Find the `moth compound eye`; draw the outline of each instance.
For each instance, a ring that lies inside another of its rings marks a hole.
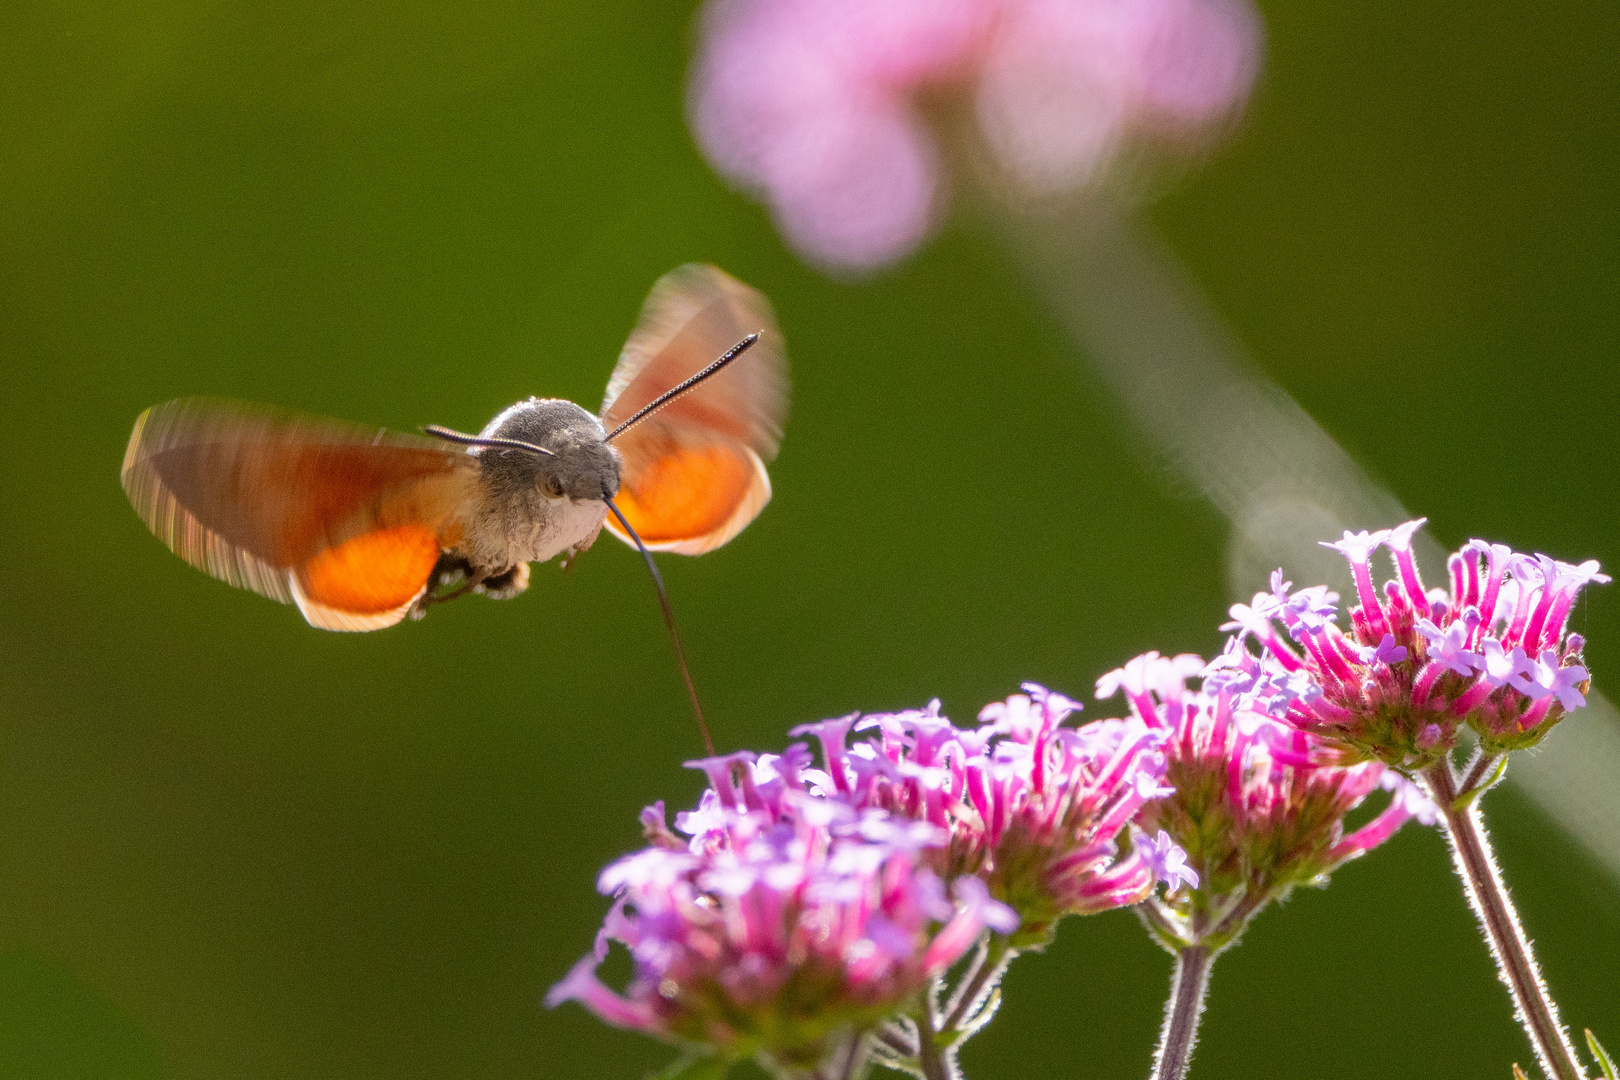
[[[565,493],[560,479],[550,475],[542,475],[539,480],[539,487],[549,498],[558,499],[562,498]]]

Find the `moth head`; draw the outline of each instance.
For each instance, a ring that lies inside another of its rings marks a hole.
[[[479,458],[487,483],[494,489],[507,492],[535,491],[549,499],[599,500],[618,494],[623,459],[617,449],[604,441],[605,430],[597,417],[567,400],[531,398],[511,406],[495,417],[476,437],[458,436],[443,429],[429,428],[430,433],[470,444]]]

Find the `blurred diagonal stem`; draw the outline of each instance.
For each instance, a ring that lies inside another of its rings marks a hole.
[[[1456,870],[1489,942],[1500,973],[1513,998],[1517,1017],[1531,1040],[1544,1073],[1555,1080],[1580,1080],[1585,1076],[1551,998],[1497,866],[1482,818],[1478,799],[1469,797],[1472,793],[1460,787],[1449,758],[1443,758],[1423,773],[1432,797],[1444,815]]]
[[[1038,211],[997,213],[997,228],[1017,264],[1075,340],[1094,371],[1111,387],[1160,460],[1199,490],[1232,522],[1231,585],[1239,599],[1263,585],[1265,574],[1281,565],[1297,582],[1348,582],[1342,560],[1316,545],[1344,528],[1380,528],[1412,518],[1393,495],[1375,483],[1299,405],[1259,369],[1206,303],[1187,273],[1147,224],[1110,197],[1088,196]],[[1539,746],[1536,756],[1515,755],[1514,782],[1620,882],[1620,797],[1611,780],[1620,773],[1620,715],[1600,694],[1592,693],[1581,715]],[[1422,533],[1415,539],[1420,563],[1439,570],[1446,562],[1436,541]]]
[[[1393,495],[1375,483],[1297,403],[1261,372],[1204,301],[1193,281],[1147,225],[1111,198],[1086,195],[1059,209],[1000,215],[1000,229],[1021,267],[1164,463],[1199,489],[1234,525],[1229,565],[1232,592],[1241,598],[1278,565],[1299,581],[1341,582],[1344,565],[1316,544],[1345,528],[1381,528],[1412,518]],[[1554,1080],[1575,1080],[1582,1075],[1541,980],[1490,850],[1473,792],[1459,790],[1449,760],[1428,776],[1447,819],[1455,861],[1543,1066]],[[1610,779],[1620,771],[1620,714],[1595,692],[1578,722],[1564,725],[1536,756],[1516,755],[1514,779],[1613,876],[1620,879],[1620,802]],[[1419,563],[1444,567],[1444,554],[1432,537],[1417,536]],[[1167,1018],[1166,1040],[1176,1011],[1174,997]]]

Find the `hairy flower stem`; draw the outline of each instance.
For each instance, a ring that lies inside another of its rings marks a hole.
[[[908,1022],[904,1027],[891,1022],[877,1030],[878,1060],[896,1070],[921,1076],[928,1080],[964,1080],[958,1057],[961,1046],[989,1021],[999,1005],[998,987],[1008,965],[1019,953],[1005,934],[987,933],[981,937],[975,952],[959,973],[956,984],[942,1003],[945,980],[938,976],[921,996],[913,1010],[905,1014]]]
[[[1018,955],[1005,935],[987,934],[976,963],[963,973],[962,980],[950,998],[943,1026],[945,1031],[958,1031],[973,1018],[989,993],[996,989],[1009,964]]]
[[[817,1080],[853,1080],[863,1072],[869,1055],[865,1036],[851,1040],[844,1048],[841,1057],[817,1072]]]
[[[1555,1080],[1584,1080],[1583,1072],[1550,997],[1496,863],[1479,811],[1478,800],[1461,798],[1450,760],[1443,758],[1422,773],[1446,821],[1456,870],[1464,883],[1466,893],[1485,932],[1502,979],[1508,986],[1516,1007],[1516,1015],[1531,1040],[1544,1073]]]
[[[1185,1076],[1196,1041],[1198,1026],[1205,1001],[1210,970],[1216,955],[1215,951],[1204,945],[1192,945],[1177,951],[1171,981],[1171,990],[1154,1064],[1151,1080],[1180,1080]]]
[[[1457,791],[1458,798],[1471,795],[1490,778],[1494,770],[1500,775],[1501,754],[1488,754],[1481,752],[1476,752]]]
[[[932,1004],[926,999],[914,1018],[918,1028],[918,1054],[917,1063],[926,1080],[962,1080],[961,1072],[957,1065],[954,1047],[942,1046],[935,1028]]]

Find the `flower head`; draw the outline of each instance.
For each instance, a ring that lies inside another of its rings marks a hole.
[[[1289,595],[1264,594],[1265,611],[1254,615],[1262,600],[1232,609],[1245,637],[1260,644],[1257,656],[1240,641],[1222,662],[1229,671],[1242,672],[1266,697],[1240,686],[1250,705],[1324,738],[1358,756],[1375,758],[1409,771],[1426,767],[1455,745],[1457,726],[1467,723],[1490,754],[1532,745],[1568,712],[1583,706],[1590,677],[1581,656],[1582,638],[1565,632],[1570,610],[1584,585],[1609,581],[1594,560],[1574,566],[1544,556],[1515,554],[1509,547],[1473,540],[1448,558],[1451,589],[1425,590],[1411,548],[1422,519],[1374,533],[1350,534],[1331,545],[1348,559],[1357,593],[1347,632],[1336,624],[1333,611],[1314,621],[1295,614],[1308,590]],[[1373,581],[1372,557],[1381,546],[1389,548],[1396,575],[1378,588]]]
[[[1166,797],[1164,734],[1137,718],[1064,726],[1081,705],[1035,684],[985,708],[975,726],[958,729],[933,701],[924,709],[862,717],[857,714],[794,728],[821,746],[820,768],[805,742],[776,755],[742,752],[690,762],[710,780],[697,806],[667,822],[662,802],[642,811],[645,848],[606,867],[598,888],[615,899],[593,951],[547,994],[549,1005],[575,999],[610,1023],[700,1047],[727,1060],[762,1054],[780,1070],[807,1069],[851,1052],[852,1040],[907,1006],[989,929],[1003,958],[1046,941],[1057,918],[1139,903],[1164,879],[1173,888],[1199,880],[1181,847],[1168,835],[1137,835],[1130,824],[1148,802]],[[595,973],[615,940],[629,949],[635,974],[622,994],[604,986]]]
[[[801,745],[780,756],[740,754],[694,762],[712,781],[696,810],[677,816],[675,831],[666,826],[662,803],[642,814],[649,846],[610,865],[602,873],[598,888],[615,898],[593,951],[547,994],[548,1006],[575,999],[609,1023],[709,1049],[728,1060],[761,1053],[783,1068],[812,1068],[829,1054],[848,1053],[846,1042],[890,1014],[961,956],[988,926],[1009,933],[1017,926],[1014,913],[990,898],[982,882],[966,877],[948,888],[935,872],[921,865],[925,852],[945,841],[942,829],[808,792],[800,777],[808,757]],[[615,940],[629,949],[635,973],[622,995],[603,984],[595,973]]]
[[[1185,889],[1172,885],[1165,898],[1150,901],[1148,919],[1166,945],[1176,949],[1197,942],[1219,947],[1230,942],[1254,913],[1298,884],[1322,881],[1336,867],[1380,844],[1408,818],[1423,813],[1424,798],[1407,782],[1386,810],[1366,826],[1346,836],[1342,821],[1381,781],[1400,780],[1376,761],[1341,767],[1320,739],[1241,705],[1244,697],[1233,689],[1231,654],[1205,667],[1195,656],[1164,657],[1149,652],[1099,680],[1099,698],[1123,691],[1138,722],[1162,735],[1169,794],[1143,805],[1136,823],[1156,839],[1138,847],[1157,852],[1171,842],[1183,850]],[[1201,668],[1208,672],[1200,692],[1187,689],[1188,674]],[[1176,868],[1163,864],[1159,875],[1170,882]]]
[[[940,117],[954,111],[996,174],[1023,192],[1045,193],[1093,183],[1121,153],[1135,145],[1196,143],[1243,104],[1257,68],[1261,25],[1248,0],[711,0],[703,12],[701,41],[690,88],[690,115],[698,141],[719,172],[768,201],[786,238],[806,258],[829,267],[870,270],[900,258],[924,240],[946,203]]]
[[[1131,841],[1129,824],[1144,804],[1170,793],[1164,782],[1163,735],[1136,719],[1099,721],[1079,727],[1063,726],[1080,704],[1036,684],[1025,684],[1023,692],[985,707],[976,727],[956,728],[933,701],[927,709],[824,722],[795,729],[795,734],[814,734],[822,741],[828,769],[816,779],[860,808],[878,808],[937,826],[948,833],[945,846],[920,853],[921,860],[947,878],[968,873],[984,879],[992,896],[1012,906],[1021,920],[1017,946],[1043,943],[1057,918],[1135,904],[1151,894],[1159,878],[1181,880],[1183,863],[1169,850]],[[852,727],[877,736],[846,747],[845,737]]]

